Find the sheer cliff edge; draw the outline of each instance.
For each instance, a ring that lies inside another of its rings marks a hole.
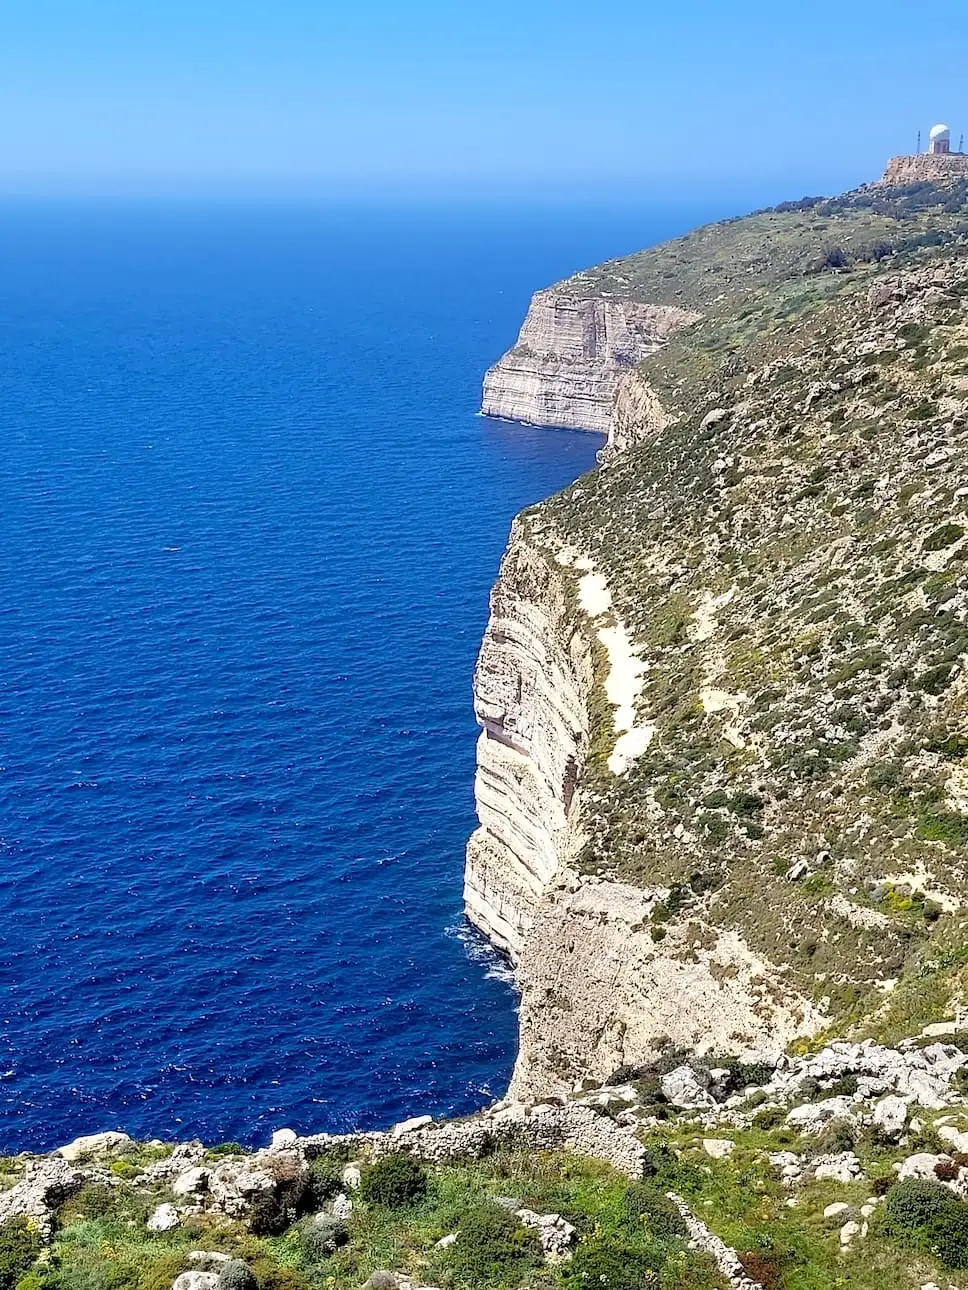
[[[476,674],[478,828],[468,846],[464,900],[468,918],[513,960],[522,993],[520,1052],[511,1090],[520,1097],[562,1093],[675,1048],[754,1055],[829,1028],[885,1036],[914,1015],[926,1025],[956,1004],[964,984],[968,874],[968,565],[968,178],[895,186],[887,179],[834,199],[808,199],[726,222],[587,272],[536,295],[517,346],[486,375],[485,412],[607,432],[606,466],[517,518],[501,568]]]

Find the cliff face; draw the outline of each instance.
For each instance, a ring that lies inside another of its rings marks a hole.
[[[881,182],[883,186],[894,187],[924,183],[951,184],[968,179],[968,155],[958,153],[942,154],[923,154],[893,157],[889,162]]]
[[[483,414],[539,425],[607,432],[617,385],[622,374],[662,345],[675,330],[695,320],[699,315],[676,307],[581,296],[570,290],[567,284],[535,293],[515,347],[495,364],[484,377]]]
[[[606,738],[598,751],[615,775],[623,775],[652,735],[632,714],[640,676],[624,624],[614,612],[608,587],[590,562],[552,533],[516,522],[491,600],[491,615],[475,676],[475,708],[481,724],[476,789],[480,826],[469,841],[465,877],[465,907],[468,918],[514,961],[521,993],[521,1044],[511,1092],[521,1098],[568,1092],[587,1076],[603,1081],[620,1066],[652,1060],[665,1042],[706,1051],[755,1052],[817,1027],[820,1016],[734,933],[722,934],[696,921],[661,945],[651,936],[651,917],[671,893],[668,887],[643,888],[579,874],[576,862],[584,840],[581,780],[588,756],[596,652],[608,707]]]
[[[584,637],[575,629],[564,586],[556,567],[527,542],[520,526],[515,525],[491,600],[491,613],[478,664],[475,681],[475,711],[482,728],[478,748],[475,792],[480,825],[468,845],[464,898],[467,917],[501,949],[517,960],[540,898],[561,869],[573,842],[569,823],[577,775],[586,755],[588,736],[587,698],[591,683],[591,655]]]
[[[926,184],[913,191],[874,185],[828,202],[809,200],[702,230],[539,295],[521,336],[527,343],[488,375],[490,389],[508,362],[529,363],[539,393],[558,366],[611,365],[607,465],[518,519],[496,588],[474,688],[480,724],[477,791],[480,826],[467,849],[467,915],[514,960],[522,994],[520,1052],[512,1090],[522,1097],[562,1091],[621,1066],[646,1064],[666,1045],[748,1055],[842,1021],[878,1035],[914,1006],[925,1022],[957,1002],[968,918],[968,520],[963,480],[968,467],[968,187]],[[637,367],[623,367],[595,329],[620,303],[626,321],[638,310],[676,310],[677,321]]]

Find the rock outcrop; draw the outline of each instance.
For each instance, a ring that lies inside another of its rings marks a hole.
[[[897,187],[922,183],[951,184],[968,179],[968,155],[959,153],[939,154],[915,154],[892,157],[879,184],[888,187]]]
[[[589,643],[577,628],[560,568],[527,541],[520,526],[513,532],[491,600],[491,614],[475,677],[475,711],[483,731],[479,737],[475,791],[480,825],[468,845],[464,895],[466,915],[499,948],[516,960],[540,897],[558,873],[574,840],[568,826],[578,772],[584,761],[588,740],[587,697],[593,673]]]
[[[564,284],[535,293],[515,347],[502,357],[485,375],[482,411],[486,415],[540,425],[608,433],[615,394],[621,376],[662,345],[674,331],[698,319],[698,313],[676,307],[580,295]]]

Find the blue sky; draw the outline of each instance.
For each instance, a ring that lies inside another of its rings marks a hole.
[[[197,0],[0,0],[0,193],[303,194],[390,192],[428,194],[687,196],[733,189],[778,196],[840,189],[877,174],[890,153],[914,150],[917,132],[941,118],[968,135],[968,21],[962,1],[940,0],[929,7],[883,0],[802,0],[798,3],[594,0]]]

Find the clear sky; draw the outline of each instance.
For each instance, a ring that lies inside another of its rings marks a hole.
[[[935,0],[930,6],[879,0],[451,0],[0,0],[0,193],[308,194],[390,192],[425,194],[686,196],[731,188],[780,196],[837,190],[878,174],[889,154],[915,149],[917,132],[942,119],[968,135],[968,14],[963,0]]]

